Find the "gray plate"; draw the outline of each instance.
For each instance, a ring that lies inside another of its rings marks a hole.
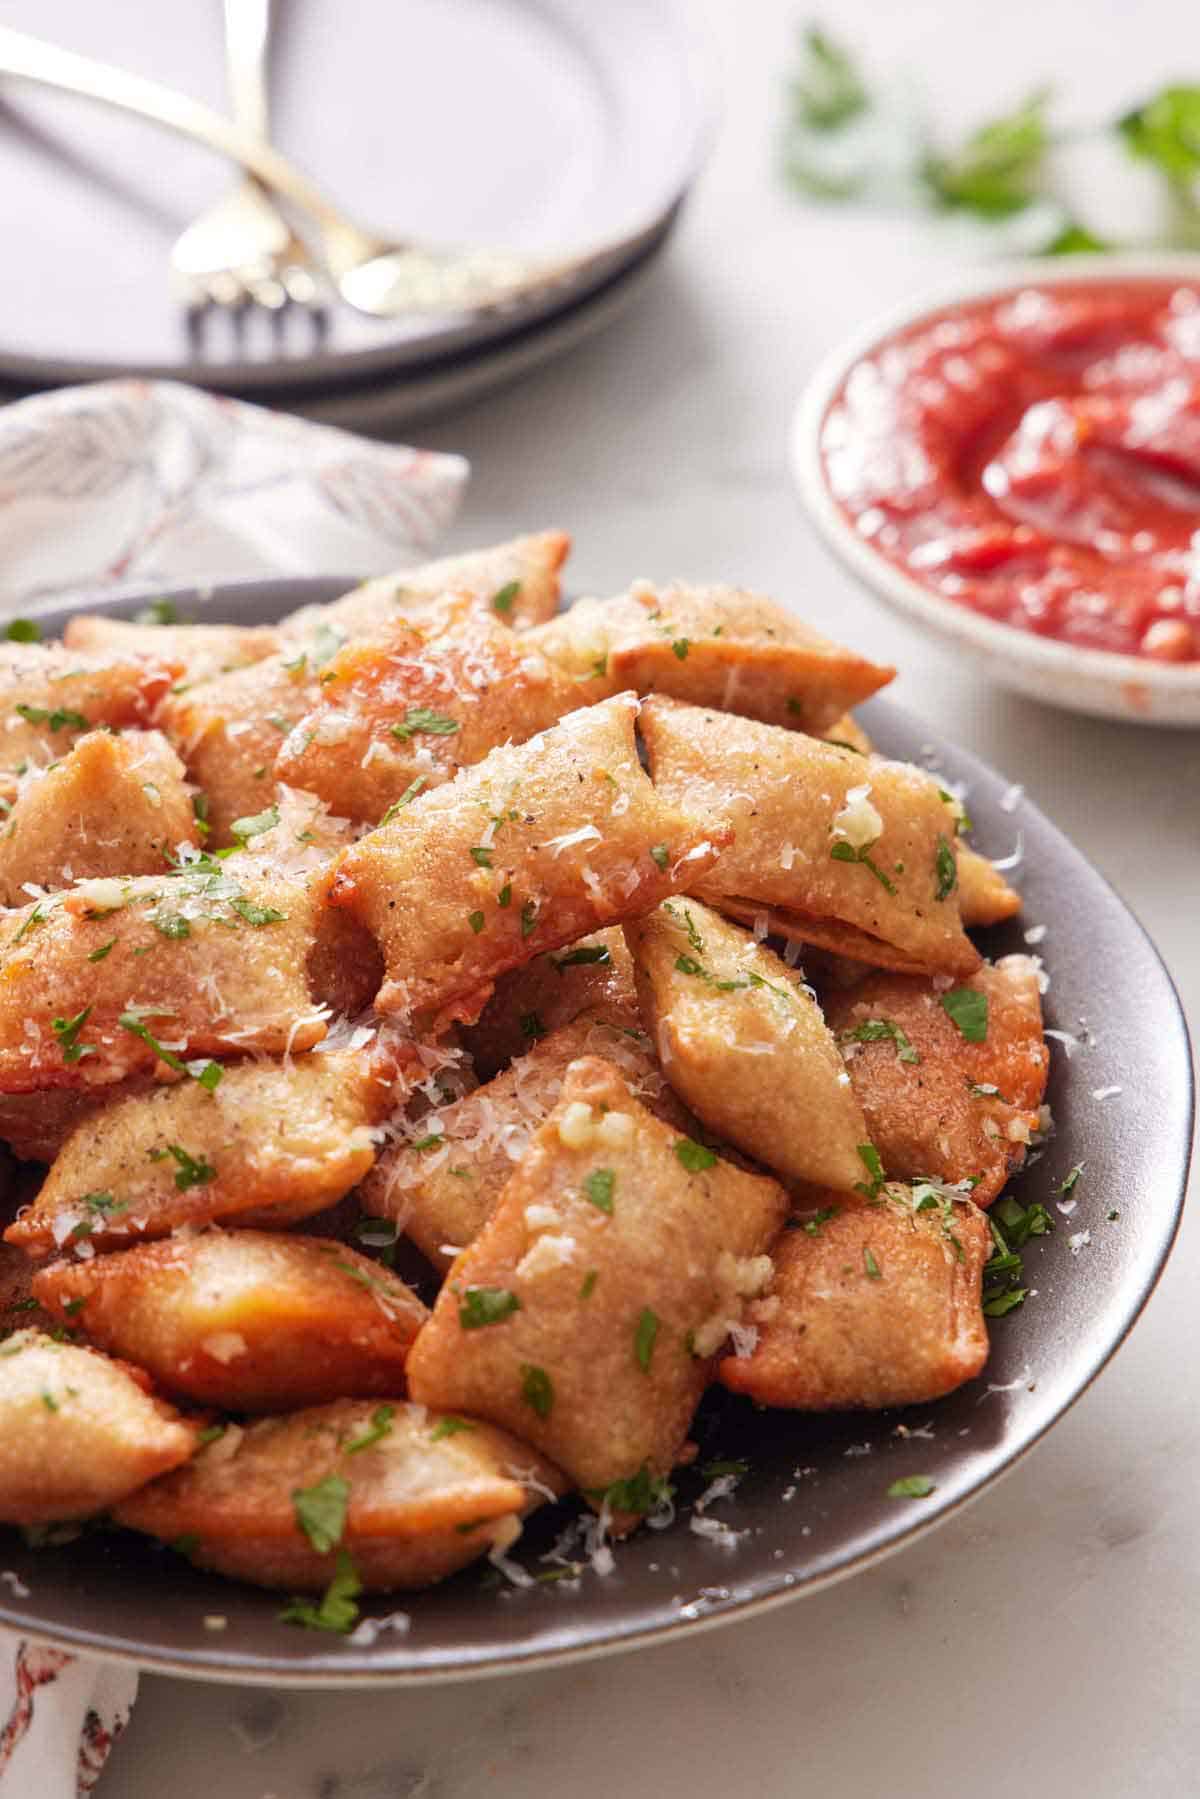
[[[993,1348],[986,1375],[939,1404],[906,1412],[815,1417],[760,1411],[727,1395],[706,1400],[696,1428],[702,1460],[746,1457],[751,1467],[734,1496],[714,1513],[745,1535],[732,1552],[690,1533],[687,1508],[704,1483],[697,1474],[680,1478],[680,1518],[665,1534],[644,1530],[616,1551],[616,1571],[605,1579],[587,1573],[578,1589],[485,1590],[477,1567],[427,1594],[391,1596],[368,1608],[378,1616],[402,1606],[413,1617],[410,1633],[360,1648],[278,1623],[279,1598],[199,1573],[177,1557],[125,1534],[89,1535],[65,1550],[29,1551],[14,1532],[0,1532],[0,1561],[31,1589],[19,1602],[1,1588],[0,1621],[45,1641],[104,1653],[180,1675],[281,1685],[432,1681],[506,1671],[646,1644],[748,1613],[846,1576],[930,1529],[1000,1476],[1068,1409],[1119,1346],[1148,1298],[1170,1249],[1180,1216],[1192,1127],[1192,1082],[1186,1026],[1171,981],[1141,927],[1096,870],[1026,801],[1014,818],[1001,808],[1004,780],[962,750],[939,745],[940,768],[968,785],[978,845],[995,856],[1010,851],[1018,824],[1025,842],[1023,920],[986,935],[989,955],[1023,949],[1022,928],[1046,924],[1047,1022],[1074,1031],[1084,1017],[1098,1041],[1083,1071],[1054,1048],[1049,1095],[1058,1129],[1045,1154],[1012,1187],[1019,1198],[1053,1207],[1055,1188],[1075,1162],[1086,1161],[1075,1215],[1026,1249],[1026,1271],[1036,1295],[992,1328]],[[324,580],[257,583],[219,589],[203,602],[184,595],[179,604],[195,616],[265,623],[298,604],[334,597],[348,583]],[[930,728],[884,702],[873,702],[863,714],[885,750],[919,760]],[[563,1506],[530,1522],[518,1556],[532,1567],[568,1513]],[[888,1484],[912,1473],[932,1476],[937,1491],[924,1501],[891,1501]],[[1087,1229],[1091,1244],[1073,1256],[1067,1237]],[[900,1425],[932,1428],[932,1437],[900,1437]],[[1107,1102],[1093,1097],[1100,1084],[1124,1089]],[[228,1619],[219,1634],[204,1628],[209,1613]],[[66,612],[43,618],[46,631],[61,629]]]
[[[272,132],[278,144],[366,226],[383,234],[551,253],[605,243],[612,252],[576,282],[493,315],[374,320],[335,304],[320,335],[293,309],[277,322],[254,310],[236,327],[228,317],[211,317],[197,336],[168,291],[168,255],[179,232],[230,185],[228,167],[211,153],[133,117],[21,83],[0,82],[0,217],[6,254],[0,293],[0,377],[32,387],[129,372],[174,376],[237,392],[269,392],[362,380],[472,351],[558,312],[609,280],[647,248],[694,180],[712,137],[713,111],[705,51],[683,0],[438,0],[276,0],[272,66]],[[154,8],[87,5],[83,0],[8,0],[5,22],[168,84],[225,110],[219,7],[172,7],[168,26]]]

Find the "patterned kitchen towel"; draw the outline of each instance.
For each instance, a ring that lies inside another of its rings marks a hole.
[[[462,457],[382,444],[176,383],[118,380],[34,396],[0,410],[0,621],[67,599],[153,592],[164,587],[279,575],[374,574],[421,560],[455,515],[469,472]],[[79,1799],[90,1793],[137,1694],[137,1671],[29,1643],[0,1631],[0,1799]]]

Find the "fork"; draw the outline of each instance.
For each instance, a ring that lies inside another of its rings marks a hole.
[[[192,314],[209,306],[228,309],[255,304],[276,314],[290,302],[314,309],[322,297],[310,251],[270,200],[261,182],[249,173],[180,234],[169,257],[173,289]],[[239,128],[265,142],[268,135],[266,63],[271,24],[271,0],[223,0],[227,79],[234,122]]]

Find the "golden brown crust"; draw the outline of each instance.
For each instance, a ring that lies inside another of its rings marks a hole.
[[[46,766],[64,754],[81,735],[102,725],[114,729],[148,726],[157,705],[181,669],[161,655],[74,654],[61,645],[7,643],[0,646],[0,790],[14,792],[21,765]]]
[[[70,750],[41,776],[23,780],[0,837],[0,905],[18,908],[26,902],[25,882],[54,891],[84,877],[154,873],[166,869],[169,854],[197,841],[192,803],[184,782],[184,767],[160,733],[133,731],[118,735],[97,732],[79,736]]]
[[[964,925],[968,928],[983,928],[1000,923],[1019,914],[1022,906],[1021,897],[988,860],[964,843],[957,846],[957,861],[961,909]]]
[[[68,649],[142,655],[177,664],[187,685],[263,660],[280,649],[280,635],[274,627],[224,624],[140,624],[101,613],[75,615],[64,629],[63,640]]]
[[[577,702],[574,685],[533,648],[492,616],[482,615],[469,595],[454,595],[429,619],[414,623],[402,617],[345,647],[323,668],[319,698],[286,739],[275,762],[279,779],[320,795],[343,815],[376,823],[412,789],[432,788],[482,759],[499,744],[521,742],[554,722]]]
[[[826,993],[825,1018],[843,1044],[853,1088],[862,1105],[869,1134],[890,1177],[902,1180],[932,1175],[950,1182],[977,1178],[972,1196],[978,1205],[989,1205],[1024,1158],[1026,1145],[1037,1128],[1048,1069],[1036,972],[1030,957],[1013,956],[981,967],[962,987],[987,997],[986,1038],[977,1044],[966,1039],[942,1004],[947,987],[926,978],[874,974],[851,990]],[[889,1034],[862,1041],[877,1023],[900,1030],[909,1048],[905,1049]]]
[[[679,1459],[693,1414],[711,1374],[709,1360],[742,1310],[739,1293],[783,1221],[787,1198],[776,1184],[701,1153],[688,1165],[676,1151],[680,1139],[633,1098],[619,1069],[594,1057],[569,1067],[558,1105],[538,1132],[478,1239],[456,1262],[409,1360],[410,1392],[427,1404],[459,1408],[520,1432],[591,1496],[647,1467],[661,1476]]]
[[[157,1476],[186,1462],[195,1449],[196,1430],[163,1402],[149,1396],[127,1371],[98,1353],[30,1331],[10,1338],[0,1348],[0,1523],[26,1525],[86,1518],[106,1509]]]
[[[981,1302],[982,1269],[991,1245],[986,1221],[972,1205],[955,1204],[919,1213],[895,1193],[879,1206],[846,1205],[844,1195],[830,1194],[812,1233],[802,1227],[786,1231],[774,1253],[776,1273],[768,1293],[747,1308],[758,1337],[750,1355],[723,1359],[718,1372],[722,1384],[765,1405],[809,1411],[886,1407],[932,1401],[978,1375],[986,1360],[989,1342]]]
[[[556,1471],[519,1440],[476,1420],[458,1420],[448,1428],[442,1418],[398,1397],[387,1407],[370,1400],[344,1400],[228,1430],[198,1453],[189,1468],[144,1488],[117,1509],[118,1521],[168,1542],[192,1537],[191,1557],[197,1564],[264,1586],[321,1591],[337,1567],[335,1552],[318,1553],[298,1523],[294,1496],[334,1477],[347,1484],[345,1525],[337,1547],[349,1555],[367,1591],[424,1586],[457,1570],[494,1546],[512,1541],[520,1516],[563,1485]],[[375,1440],[355,1450],[366,1436]]]
[[[85,1334],[95,1346],[145,1369],[163,1390],[236,1413],[283,1411],[345,1397],[388,1396],[404,1391],[404,1366],[410,1344],[428,1313],[418,1298],[398,1277],[347,1246],[323,1239],[238,1230],[208,1232],[196,1238],[155,1243],[81,1262],[61,1261],[34,1276],[33,1293],[58,1320]]]
[[[463,1029],[462,1038],[480,1080],[488,1081],[517,1057],[526,1054],[537,1034],[551,1034],[586,1010],[596,1010],[607,1017],[621,1014],[631,1026],[637,1024],[637,1000],[632,964],[621,927],[611,927],[584,937],[560,953],[547,953],[500,977],[478,1020]]]
[[[893,955],[932,972],[969,974],[981,960],[962,930],[954,871],[954,816],[931,777],[912,766],[858,754],[796,733],[655,697],[642,705],[641,726],[656,787],[681,809],[730,821],[737,837],[713,869],[693,884],[693,892],[719,909],[772,911],[789,925],[789,935],[805,938],[811,925],[814,942],[877,965]]]
[[[541,953],[576,941],[592,929],[639,914],[693,880],[714,861],[728,835],[722,825],[663,802],[641,770],[633,732],[638,703],[630,694],[573,713],[523,746],[493,751],[485,764],[418,798],[393,820],[350,848],[335,862],[329,900],[348,909],[375,934],[385,957],[388,977],[375,1002],[381,1010],[421,1017],[476,1017],[496,977]]]
[[[863,1175],[857,1147],[867,1141],[867,1129],[836,1045],[804,980],[768,948],[695,900],[679,898],[625,927],[635,964],[643,1021],[673,1088],[706,1126],[779,1174],[852,1191]]]
[[[65,1143],[31,1208],[9,1227],[6,1239],[37,1255],[63,1245],[86,1241],[93,1248],[120,1248],[141,1237],[161,1237],[182,1226],[234,1221],[283,1226],[334,1204],[368,1172],[374,1159],[372,1128],[392,1105],[394,1065],[385,1057],[378,1065],[360,1052],[323,1052],[282,1063],[254,1062],[227,1068],[213,1092],[190,1080],[113,1101],[99,1113],[85,1117]]]

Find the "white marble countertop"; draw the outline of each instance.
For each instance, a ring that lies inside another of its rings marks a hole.
[[[1200,1710],[1194,1696],[1200,1634],[1200,1443],[1194,1412],[1199,1219],[1191,1217],[1149,1309],[1114,1364],[1010,1478],[926,1540],[854,1579],[760,1618],[664,1647],[548,1673],[416,1692],[266,1694],[146,1678],[134,1720],[98,1788],[99,1799],[475,1799],[567,1792],[580,1799],[656,1792],[723,1799],[732,1791],[779,1799],[808,1791],[849,1799],[966,1792],[979,1799],[1034,1792],[1104,1799],[1195,1794],[1200,1776]],[[729,115],[716,157],[660,269],[624,321],[556,366],[419,431],[423,442],[468,453],[476,471],[457,541],[487,541],[521,527],[560,522],[575,533],[574,585],[613,592],[637,574],[738,580],[777,593],[815,623],[901,667],[895,697],[1020,782],[1115,884],[1160,946],[1193,1020],[1200,1023],[1200,733],[1159,733],[1052,712],[990,686],[863,596],[816,542],[794,502],[785,462],[788,417],[807,370],[848,328],[957,266],[947,241],[913,223],[805,209],[774,181],[772,131],[796,12],[788,0],[760,0],[717,13]],[[1072,0],[912,0],[903,8],[842,0],[828,17],[880,61],[903,60],[958,119],[1013,100],[1045,77],[1060,82],[1074,112],[1110,113],[1165,78],[1198,74],[1178,0],[1101,0],[1084,11]]]

